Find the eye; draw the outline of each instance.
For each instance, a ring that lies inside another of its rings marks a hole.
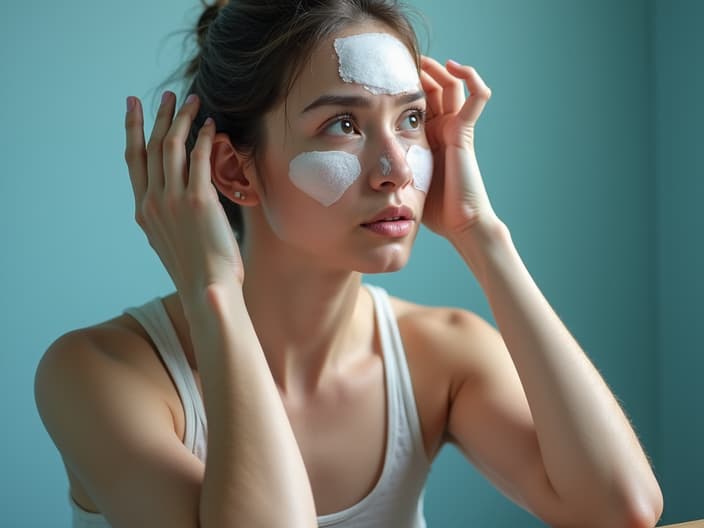
[[[424,122],[424,112],[418,109],[415,109],[408,113],[403,119],[402,123],[400,127],[403,130],[417,130],[421,128]]]
[[[346,116],[341,116],[328,126],[325,130],[325,132],[331,135],[338,136],[346,136],[355,134],[357,131],[353,122],[350,116],[344,115]]]

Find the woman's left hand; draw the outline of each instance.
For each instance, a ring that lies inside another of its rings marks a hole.
[[[426,134],[434,157],[434,169],[433,180],[426,201],[423,216],[423,223],[434,232],[449,239],[477,230],[478,226],[492,227],[498,220],[492,208],[482,180],[475,153],[475,129],[478,118],[491,95],[491,91],[473,68],[448,61],[446,68],[433,59],[423,56],[421,63],[421,82],[427,98]],[[469,97],[465,96],[463,80],[469,90]]]

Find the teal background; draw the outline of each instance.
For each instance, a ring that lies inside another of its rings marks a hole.
[[[702,98],[704,91],[704,3],[696,0],[670,2],[663,0],[655,3],[655,59],[656,63],[655,92],[656,189],[658,221],[657,247],[658,370],[660,374],[660,461],[669,517],[675,518],[704,518],[704,369],[704,350],[701,319],[704,294],[704,254],[702,208],[704,193],[704,105]]]
[[[474,65],[494,92],[478,126],[478,157],[494,207],[511,229],[515,243],[543,292],[591,357],[623,405],[654,464],[665,495],[665,522],[704,517],[704,424],[701,382],[704,372],[700,300],[704,294],[701,202],[704,197],[702,164],[704,69],[704,1],[688,0],[416,0],[430,23],[429,51],[440,60],[450,58]],[[63,332],[112,317],[125,307],[171,291],[171,281],[133,219],[133,201],[123,156],[124,96],[134,94],[151,103],[152,91],[180,62],[180,37],[165,39],[171,31],[191,26],[198,12],[196,0],[98,2],[41,0],[29,6],[0,5],[0,50],[2,61],[0,149],[5,173],[0,179],[2,242],[1,306],[2,366],[5,375],[0,390],[0,447],[2,526],[15,527],[68,526],[67,484],[61,460],[36,414],[32,390],[34,369],[45,348]],[[430,528],[542,526],[499,494],[453,448],[445,448],[432,469],[426,496],[426,512]],[[407,268],[400,273],[367,278],[400,296],[428,304],[463,306],[491,319],[483,293],[448,243],[423,231]]]

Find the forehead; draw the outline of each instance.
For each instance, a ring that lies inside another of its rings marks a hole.
[[[335,40],[360,35],[375,33],[384,33],[398,42],[400,40],[396,34],[386,26],[377,22],[367,22],[346,27],[323,40],[315,46],[308,61],[302,68],[289,93],[288,102],[289,106],[301,109],[320,95],[324,93],[345,94],[360,94],[371,95],[358,84],[345,83],[340,76],[340,66],[338,54],[335,48]],[[415,67],[408,65],[413,68],[412,74],[418,76]],[[401,45],[405,50],[405,45]]]

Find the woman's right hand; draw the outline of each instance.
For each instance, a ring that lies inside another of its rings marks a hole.
[[[170,275],[183,302],[200,300],[208,287],[221,285],[241,287],[245,275],[237,242],[211,180],[210,157],[216,128],[212,120],[207,120],[199,132],[195,145],[190,155],[190,171],[187,166],[186,141],[192,122],[198,111],[199,101],[196,96],[189,98],[174,117],[176,98],[172,92],[166,92],[162,100],[148,144],[145,149],[143,111],[138,97],[127,98],[125,159],[127,163],[135,198],[135,218]]]

